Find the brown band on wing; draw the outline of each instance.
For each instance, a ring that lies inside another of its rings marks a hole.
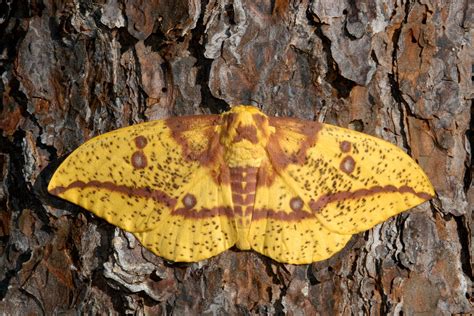
[[[219,134],[215,132],[215,127],[221,124],[221,117],[218,115],[200,115],[198,116],[191,116],[173,117],[165,120],[165,124],[171,131],[171,135],[181,148],[183,155],[187,160],[194,161],[198,161],[207,166],[213,163],[223,156],[223,148],[219,140]],[[192,148],[192,144],[186,136],[185,133],[193,130],[203,135],[203,139],[208,140],[208,147],[202,148]]]
[[[181,149],[182,154],[185,159],[189,161],[198,161],[202,166],[209,167],[209,171],[216,184],[220,185],[229,183],[228,169],[224,162],[224,148],[220,142],[220,135],[216,131],[216,127],[222,124],[222,117],[219,115],[199,115],[197,116],[186,116],[169,118],[165,120],[166,126],[170,129],[172,138],[174,139]],[[206,140],[205,146],[193,146],[195,140],[189,139],[185,132],[194,131],[201,134],[201,140]]]
[[[109,191],[116,192],[139,197],[150,198],[156,201],[164,204],[168,207],[172,208],[176,205],[177,201],[176,199],[171,197],[163,191],[146,187],[142,187],[136,188],[123,185],[118,185],[111,182],[103,182],[94,180],[89,182],[77,181],[73,182],[67,186],[59,186],[52,189],[49,192],[54,195],[58,196],[63,193],[71,189],[77,188],[82,189],[89,188],[93,188],[104,189]]]
[[[272,219],[284,221],[297,221],[312,218],[314,214],[301,210],[294,210],[289,213],[282,211],[267,209],[253,209],[253,206],[244,207],[240,206],[234,210],[230,207],[217,207],[209,209],[205,208],[198,211],[193,208],[179,208],[172,211],[172,215],[195,219],[201,219],[210,218],[218,216],[224,216],[228,218],[234,218],[235,215],[242,216],[248,216],[252,213],[252,220],[268,219]],[[58,195],[74,188],[102,188],[107,190],[146,198],[150,198],[162,203],[171,208],[176,205],[177,200],[168,196],[167,194],[159,190],[153,190],[149,188],[132,188],[122,185],[117,185],[110,182],[91,181],[87,183],[80,181],[76,181],[65,187],[57,187],[49,191],[54,195]],[[367,189],[362,189],[352,192],[339,192],[322,196],[316,201],[311,201],[310,206],[313,212],[319,211],[329,203],[350,199],[357,199],[379,193],[394,192],[414,194],[419,197],[426,200],[432,198],[430,194],[422,192],[415,192],[412,187],[404,186],[397,188],[391,184],[383,187],[377,186]]]
[[[314,218],[313,214],[307,211],[297,210],[298,211],[293,211],[289,213],[288,212],[269,209],[255,209],[253,212],[252,220],[271,219],[285,221],[297,221],[306,219],[310,218]]]
[[[267,148],[267,152],[274,168],[278,170],[283,170],[290,164],[303,164],[306,159],[307,150],[316,144],[318,135],[323,126],[323,125],[317,122],[309,121],[302,121],[297,119],[269,117],[269,125],[275,127],[275,133],[270,136]],[[305,136],[304,139],[300,144],[298,151],[293,153],[286,153],[281,146],[280,141],[284,140],[284,134],[286,130]]]
[[[180,208],[176,209],[171,212],[171,215],[177,216],[181,216],[185,218],[192,219],[205,219],[212,218],[218,216],[224,216],[230,218],[234,217],[233,211],[231,207],[215,207],[210,209],[208,208],[204,208],[198,211],[196,209]]]
[[[146,198],[150,198],[158,202],[164,203],[167,207],[173,208],[177,205],[177,200],[169,196],[161,190],[153,190],[149,188],[133,188],[122,185],[117,185],[111,182],[89,181],[91,182],[86,183],[82,181],[76,181],[65,187],[61,186],[50,190],[50,193],[54,195],[59,195],[71,189],[78,188],[82,189],[89,188],[96,188],[105,189],[109,191],[122,193],[124,194]],[[189,202],[185,207],[176,209],[171,212],[172,215],[178,216],[182,216],[186,218],[199,219],[211,218],[217,216],[225,216],[231,219],[234,215],[232,209],[229,207],[218,207],[210,209],[205,208],[199,211],[189,206],[194,202]],[[186,199],[186,195],[185,197],[182,199]]]
[[[348,191],[344,192],[339,192],[328,194],[323,195],[316,200],[317,201],[311,200],[310,203],[310,207],[313,212],[318,212],[323,208],[330,203],[347,200],[351,200],[360,199],[364,197],[375,195],[381,193],[409,193],[413,194],[422,199],[427,200],[434,196],[424,192],[417,192],[411,187],[405,185],[398,188],[392,185],[387,185],[385,186],[375,186],[368,189],[360,189],[352,192]]]
[[[268,209],[257,209],[253,210],[252,220],[271,219],[285,221],[296,221],[313,218],[315,212],[319,211],[330,203],[350,199],[357,199],[380,193],[384,193],[388,192],[392,193],[396,192],[403,193],[410,193],[427,200],[433,197],[429,194],[424,192],[417,192],[412,188],[407,186],[403,186],[399,188],[391,185],[385,186],[376,186],[369,189],[362,189],[352,192],[339,192],[322,196],[316,201],[310,201],[310,206],[313,212],[313,213],[304,210],[294,209],[289,213],[284,211]]]

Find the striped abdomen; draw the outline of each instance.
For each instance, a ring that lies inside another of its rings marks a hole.
[[[232,197],[234,208],[234,216],[235,224],[239,238],[237,242],[237,247],[241,249],[250,249],[250,244],[248,240],[248,236],[254,208],[256,186],[257,182],[257,174],[258,168],[250,167],[237,167],[233,168],[230,168],[230,177],[232,193]]]

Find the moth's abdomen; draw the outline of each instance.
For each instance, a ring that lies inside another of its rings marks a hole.
[[[234,207],[234,219],[238,237],[236,246],[240,249],[245,250],[252,248],[248,239],[250,226],[254,209],[257,175],[258,168],[250,167],[237,167],[235,168],[230,168],[230,177],[233,203]]]

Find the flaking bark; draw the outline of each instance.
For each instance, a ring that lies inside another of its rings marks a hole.
[[[7,314],[95,313],[180,314],[368,314],[448,314],[472,312],[472,262],[471,219],[473,196],[470,165],[473,134],[470,107],[474,92],[471,79],[473,12],[467,0],[441,1],[305,1],[152,1],[122,0],[61,2],[46,0],[38,2],[0,1],[0,63],[2,103],[0,109],[0,172],[2,180],[0,191],[0,312]],[[172,264],[144,250],[131,234],[125,233],[73,205],[57,200],[45,193],[47,181],[62,157],[91,137],[118,127],[173,115],[219,113],[233,104],[252,104],[260,106],[266,114],[311,119],[348,127],[384,138],[405,149],[424,168],[437,191],[439,197],[353,238],[346,250],[328,260],[305,266],[282,265],[255,253],[231,250],[212,259],[192,264]]]

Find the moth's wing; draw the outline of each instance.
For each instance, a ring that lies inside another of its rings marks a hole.
[[[282,131],[279,137],[277,132],[274,142],[279,142],[269,152],[269,156],[286,156],[282,165],[276,164],[278,174],[288,183],[297,189],[300,196],[325,228],[340,234],[354,234],[368,229],[390,217],[424,202],[434,196],[434,190],[427,176],[414,160],[396,146],[375,137],[354,131],[330,125],[304,121],[292,120],[293,129],[288,129],[284,120],[272,119],[276,129]],[[294,138],[288,137],[291,133],[306,135],[305,142],[295,143]],[[278,151],[287,148],[287,153]],[[307,126],[314,126],[313,131]]]
[[[222,152],[215,129],[220,123],[220,116],[204,116],[180,117],[139,124],[107,133],[92,139],[75,150],[60,166],[52,177],[48,189],[51,193],[81,206],[113,224],[135,234],[145,247],[157,254],[173,261],[196,261],[213,256],[231,247],[236,241],[235,230],[226,215],[232,204],[230,185],[219,183],[219,177],[227,171],[222,161]]]
[[[338,234],[324,227],[303,201],[298,199],[298,189],[285,181],[285,179],[276,175],[270,184],[262,185],[272,174],[265,171],[260,173],[255,196],[255,202],[252,221],[250,227],[250,234],[249,239],[254,250],[280,262],[295,264],[305,264],[326,259],[342,249],[350,239],[351,235]],[[262,168],[270,170],[270,165]]]
[[[249,239],[254,250],[281,262],[296,264],[304,264],[327,259],[343,248],[350,239],[352,235],[345,235],[336,233],[323,226],[310,209],[309,204],[303,200],[304,192],[301,186],[305,183],[296,183],[283,172],[290,163],[294,163],[301,159],[298,149],[307,145],[310,140],[305,134],[316,135],[317,130],[314,125],[300,125],[296,119],[282,119],[282,124],[275,126],[275,122],[269,121],[273,126],[278,127],[275,136],[271,138],[267,148],[269,159],[259,169],[255,201]],[[312,171],[308,169],[300,171],[308,174]]]

